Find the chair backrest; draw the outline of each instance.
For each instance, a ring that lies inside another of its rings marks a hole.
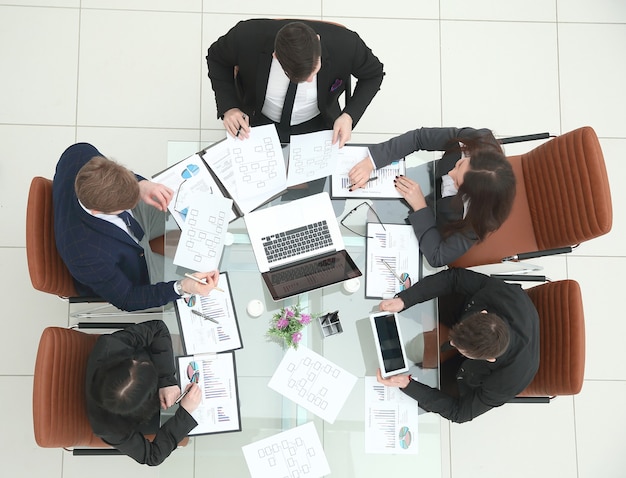
[[[517,180],[517,193],[511,214],[499,229],[490,235],[481,243],[474,246],[465,254],[450,265],[456,267],[467,267],[498,262],[504,257],[524,252],[531,252],[574,245],[608,233],[612,225],[612,206],[607,172],[599,142],[594,130],[589,127],[583,127],[553,139],[522,155],[509,157]]]
[[[538,371],[530,385],[519,396],[542,396],[573,395],[579,393],[583,384],[585,361],[585,330],[582,298],[579,284],[571,279],[547,283],[531,288],[526,291],[538,310],[540,321],[540,363]]]
[[[77,295],[73,279],[58,252],[55,243],[52,192],[52,180],[41,177],[36,177],[32,180],[29,192],[26,215],[26,247],[28,267],[32,284],[35,289],[64,297],[71,297]]]
[[[110,447],[93,434],[86,412],[85,399],[85,379],[87,359],[97,339],[97,335],[83,333],[75,330],[56,327],[48,327],[43,331],[40,341],[35,366],[33,392],[33,415],[35,439],[40,447],[75,447],[79,446],[96,447]]]

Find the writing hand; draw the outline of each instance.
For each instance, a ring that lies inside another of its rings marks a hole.
[[[238,108],[232,108],[225,112],[223,122],[226,130],[231,136],[236,137],[242,140],[248,138],[250,130],[249,121],[249,117]]]
[[[369,156],[359,162],[350,170],[348,174],[351,186],[350,191],[363,187],[366,185],[371,176],[371,172],[375,169],[374,168],[373,164]]]
[[[201,402],[202,396],[200,388],[196,383],[190,383],[187,387],[188,392],[182,400],[181,399],[180,406],[183,407],[189,414],[193,413],[197,408]]]

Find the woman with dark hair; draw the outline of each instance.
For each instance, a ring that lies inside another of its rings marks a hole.
[[[515,195],[516,180],[511,166],[491,131],[486,129],[460,128],[421,128],[369,147],[370,156],[355,165],[348,174],[353,188],[363,187],[374,169],[381,168],[417,150],[444,151],[443,157],[435,163],[435,182],[436,215],[432,208],[432,198],[425,198],[419,185],[407,177],[401,176],[395,179],[395,186],[412,209],[408,217],[418,239],[421,252],[433,267],[438,267],[451,263],[465,253],[472,245],[485,239],[488,234],[498,229],[509,215]]]
[[[162,320],[155,320],[132,325],[125,329],[99,337],[87,362],[86,386],[87,414],[94,433],[104,441],[140,463],[155,466],[163,462],[197,424],[191,414],[201,402],[200,388],[192,383],[189,391],[181,401],[178,409],[172,418],[161,426],[152,442],[145,438],[143,432],[146,426],[159,412],[159,408],[166,409],[173,405],[180,395],[180,389],[177,384],[176,373],[170,333]]]

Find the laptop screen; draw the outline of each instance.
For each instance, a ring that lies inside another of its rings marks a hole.
[[[268,288],[274,300],[279,300],[305,292],[363,275],[345,250],[335,252],[278,268],[262,274]]]

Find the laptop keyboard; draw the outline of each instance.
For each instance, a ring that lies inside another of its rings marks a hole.
[[[272,284],[277,285],[292,281],[293,280],[309,276],[329,270],[333,270],[336,266],[336,258],[332,256],[332,258],[316,261],[298,266],[290,266],[287,270],[274,272],[271,273],[270,278]]]
[[[269,264],[279,260],[295,256],[312,251],[322,249],[332,244],[331,236],[328,227],[326,220],[261,238]]]

